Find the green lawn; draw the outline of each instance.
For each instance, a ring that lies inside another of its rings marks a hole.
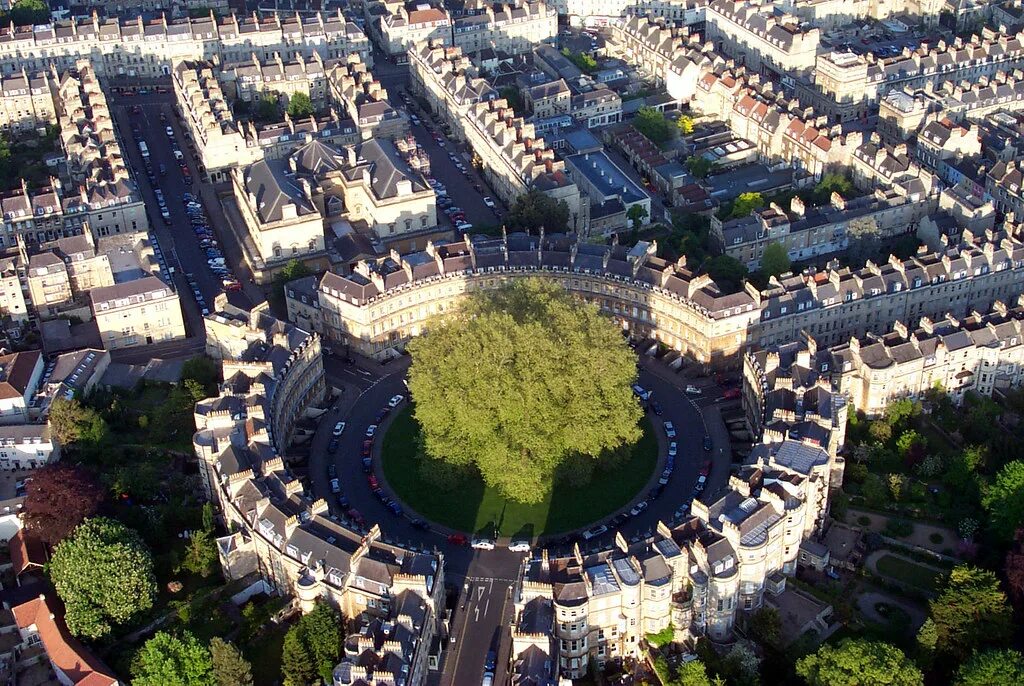
[[[942,576],[941,572],[892,555],[883,555],[876,562],[877,571],[883,575],[923,590],[930,591],[935,591]]]
[[[415,446],[419,429],[410,408],[404,408],[391,422],[383,443],[383,471],[388,483],[403,502],[427,519],[462,531],[491,533],[495,526],[501,536],[532,536],[559,533],[588,525],[625,505],[646,485],[657,463],[657,441],[650,423],[646,418],[642,421],[643,435],[634,447],[632,458],[621,466],[608,471],[597,470],[591,483],[582,489],[560,484],[540,503],[528,505],[505,500],[478,479],[466,482],[456,492],[442,491],[426,483],[420,478]]]

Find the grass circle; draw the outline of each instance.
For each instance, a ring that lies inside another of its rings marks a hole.
[[[427,520],[460,531],[491,535],[496,527],[498,536],[529,537],[557,534],[583,528],[613,513],[633,500],[649,482],[658,462],[658,444],[652,425],[646,417],[641,421],[642,436],[634,446],[630,460],[609,470],[596,469],[590,483],[581,488],[557,483],[544,501],[536,504],[525,504],[504,499],[477,476],[449,492],[438,489],[421,479],[416,449],[420,428],[413,415],[412,406],[401,408],[388,426],[382,445],[381,459],[383,474],[390,488],[403,503]]]

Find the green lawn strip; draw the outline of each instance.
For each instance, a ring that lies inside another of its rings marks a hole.
[[[889,554],[880,557],[875,564],[878,573],[896,580],[927,591],[932,591],[936,590],[941,576],[941,572]]]
[[[409,407],[397,415],[390,426],[383,442],[383,471],[389,485],[403,502],[425,518],[461,531],[490,533],[492,526],[498,525],[498,534],[503,536],[552,534],[579,528],[597,520],[627,504],[647,483],[657,462],[657,441],[649,421],[643,419],[643,435],[634,448],[632,458],[619,467],[608,471],[597,470],[591,483],[581,489],[559,484],[541,503],[529,505],[505,500],[495,491],[486,487],[480,479],[469,480],[455,491],[442,491],[421,480],[416,454],[416,437],[419,430]]]

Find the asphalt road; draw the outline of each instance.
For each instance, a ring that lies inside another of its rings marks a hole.
[[[373,496],[362,469],[360,453],[367,428],[392,396],[407,393],[403,381],[409,358],[401,358],[384,366],[359,358],[353,364],[329,357],[325,364],[329,383],[344,390],[332,411],[326,415],[314,438],[309,465],[311,488],[316,495],[325,498],[338,516],[345,516],[328,484],[327,464],[335,464],[344,495],[365,520],[364,528],[379,522],[383,540],[416,548],[443,552],[448,585],[459,590],[459,601],[450,627],[456,641],[449,643],[441,684],[475,683],[481,675],[488,651],[498,630],[502,631],[496,683],[502,683],[509,645],[507,628],[512,620],[509,588],[517,576],[525,554],[513,553],[502,547],[487,552],[447,543],[447,531],[424,531],[411,526],[412,513],[405,507],[402,516],[395,516]],[[695,381],[706,389],[706,395],[691,400],[679,388],[693,379],[680,379],[658,362],[644,359],[638,380],[662,404],[663,416],[651,416],[659,434],[659,468],[652,477],[652,487],[664,462],[667,442],[661,422],[672,421],[676,428],[679,454],[671,480],[661,497],[650,500],[646,511],[624,523],[620,529],[627,538],[642,538],[655,530],[658,521],[670,522],[680,504],[689,501],[701,462],[711,456],[715,457],[708,493],[725,484],[728,474],[727,434],[708,426],[716,445],[711,454],[703,449],[705,430],[702,408],[715,403],[717,390],[708,379]],[[326,454],[335,422],[347,422],[335,455]],[[611,532],[580,545],[593,550],[611,547],[615,532]],[[569,555],[572,541],[563,545],[548,545],[551,555]],[[378,431],[378,438],[386,431],[390,414]],[[637,500],[648,498],[649,487],[639,494]],[[373,467],[379,478],[379,464],[375,454]]]
[[[149,218],[168,265],[175,268],[175,285],[182,295],[181,300],[193,335],[203,335],[202,316],[184,276],[186,272],[193,274],[208,308],[212,310],[214,296],[223,291],[220,278],[209,270],[205,253],[199,245],[182,201],[184,192],[199,193],[199,187],[186,184],[165,129],[171,124],[178,145],[185,155],[197,185],[200,177],[194,166],[183,132],[172,108],[173,95],[152,93],[145,96],[112,96],[113,112],[130,165],[147,207]],[[138,123],[149,151],[152,167],[157,171],[162,163],[168,172],[163,176],[157,175],[157,185],[162,191],[171,216],[171,224],[166,224],[160,214],[153,187],[146,174],[146,166],[132,132],[131,123]],[[229,300],[234,304],[247,309],[253,304],[243,292],[230,293]],[[213,226],[222,250],[226,247],[221,237],[225,234],[221,227]],[[212,222],[211,208],[206,207],[207,218]],[[129,110],[136,105],[142,110],[135,114]],[[227,254],[231,266],[239,261]],[[166,123],[159,120],[161,111],[166,115]]]

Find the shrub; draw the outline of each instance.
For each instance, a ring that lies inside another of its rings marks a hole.
[[[865,527],[870,526],[872,520],[867,516],[863,515],[858,517],[857,522],[860,526]]]
[[[940,534],[936,532],[929,535],[929,541],[936,545],[940,544],[944,541],[944,537]]]
[[[914,528],[912,523],[906,520],[893,518],[888,521],[885,530],[886,535],[893,537],[904,538],[912,535]]]

